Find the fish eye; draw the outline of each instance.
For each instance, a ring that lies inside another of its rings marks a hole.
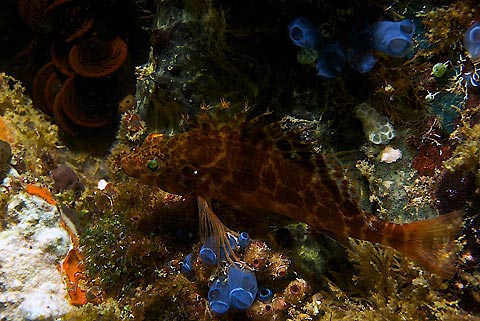
[[[147,160],[146,163],[146,168],[147,168],[149,173],[151,174],[153,173],[158,174],[163,171],[161,169],[163,168],[162,163],[163,162],[155,157],[152,158]]]
[[[148,169],[152,171],[156,171],[158,169],[159,165],[157,160],[155,159],[150,159],[152,160],[148,160],[147,165]]]

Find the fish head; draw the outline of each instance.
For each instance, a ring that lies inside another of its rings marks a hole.
[[[161,134],[150,134],[145,140],[141,146],[133,148],[130,152],[122,158],[121,165],[126,174],[138,179],[144,183],[150,185],[154,185],[169,193],[184,195],[194,193],[201,180],[196,169],[191,166],[191,163],[186,155],[188,150],[183,142],[185,137],[181,134],[174,136],[169,136]]]
[[[165,142],[168,137],[162,134],[150,134],[145,140],[141,146],[135,147],[126,155],[121,159],[121,165],[126,174],[138,179],[147,184],[156,185],[162,188],[163,183],[161,182],[169,178],[161,176],[166,174],[169,163],[168,156],[163,149]]]

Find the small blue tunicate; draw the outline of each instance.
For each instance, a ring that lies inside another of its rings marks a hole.
[[[229,310],[230,304],[229,292],[229,288],[227,284],[224,279],[220,278],[215,280],[211,286],[210,286],[208,294],[208,298],[210,309],[213,313],[218,314],[224,314]]]
[[[473,61],[479,60],[480,58],[480,24],[479,22],[475,22],[471,27],[469,27],[465,33],[464,40],[464,44],[467,51]]]
[[[246,248],[250,242],[250,238],[248,233],[246,232],[241,232],[238,237],[238,246],[243,249],[244,248]]]
[[[334,42],[324,46],[319,50],[317,64],[316,66],[317,74],[323,77],[328,78],[334,78],[338,76],[345,66],[346,60],[345,54],[344,50],[338,42]]]
[[[201,248],[199,254],[199,256],[203,263],[207,264],[208,265],[215,265],[217,262],[217,254],[215,250],[217,245],[216,245],[214,240],[213,237],[209,237],[204,243]]]
[[[372,39],[372,34],[370,26],[368,23],[364,23],[356,25],[355,25],[349,33],[348,42],[348,47],[353,48],[370,48],[370,44]]]
[[[347,61],[349,66],[356,71],[360,73],[366,73],[372,69],[376,62],[374,57],[370,49],[366,49],[350,48],[347,52]]]
[[[245,310],[249,308],[253,303],[257,295],[258,290],[257,281],[254,273],[251,271],[243,269],[237,264],[235,265],[231,265],[229,269],[228,276],[229,297],[230,297],[231,306],[240,310]]]
[[[182,265],[181,271],[184,273],[189,273],[192,271],[193,265],[193,257],[192,253],[189,253],[185,258]]]
[[[373,24],[372,29],[372,47],[376,50],[394,57],[402,57],[408,54],[412,46],[413,40],[413,35],[415,28],[414,21],[406,19],[398,22],[383,21]]]
[[[350,67],[356,71],[360,73],[365,73],[371,70],[375,64],[375,59],[373,55],[372,51],[370,47],[372,37],[370,27],[368,23],[364,23],[358,25],[353,28],[349,35],[349,40],[347,46],[347,50],[346,56],[347,62]]]
[[[288,26],[288,30],[289,36],[292,41],[294,45],[304,48],[314,49],[318,46],[319,38],[319,34],[318,30],[314,24],[313,24],[307,19],[303,17],[299,17],[290,22]]]
[[[262,288],[258,293],[258,299],[262,302],[266,303],[270,302],[273,296],[273,292],[271,289],[267,288]]]

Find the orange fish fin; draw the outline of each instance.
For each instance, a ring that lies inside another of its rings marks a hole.
[[[423,266],[429,271],[444,277],[451,278],[458,271],[455,265],[456,259],[456,253],[459,248],[456,239],[462,231],[463,223],[463,211],[455,211],[450,213],[430,219],[401,225],[403,229],[406,240],[406,244],[397,249]]]
[[[217,257],[220,258],[221,249],[225,255],[225,259],[231,264],[238,263],[243,264],[236,255],[229,241],[229,237],[238,237],[238,233],[231,230],[226,227],[215,214],[211,207],[210,202],[211,201],[199,196],[197,198],[197,202],[200,220],[200,234],[203,242],[212,236],[215,248],[213,249]]]

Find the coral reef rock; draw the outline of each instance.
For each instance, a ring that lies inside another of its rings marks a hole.
[[[50,204],[38,197],[21,192],[10,197],[7,209],[6,218],[8,222],[6,228],[0,231],[0,264],[1,268],[0,279],[0,320],[48,320],[62,316],[74,308],[69,304],[66,288],[61,274],[57,269],[57,264],[67,253],[71,245],[69,235],[60,225],[60,214],[55,206]]]

